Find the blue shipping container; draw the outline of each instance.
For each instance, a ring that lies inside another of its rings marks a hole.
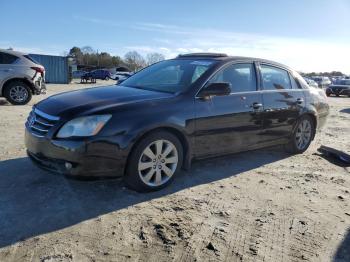
[[[45,79],[46,83],[52,83],[65,84],[69,83],[69,72],[68,59],[67,57],[59,56],[46,55],[36,54],[30,54],[31,57],[39,63],[45,67],[46,74]]]

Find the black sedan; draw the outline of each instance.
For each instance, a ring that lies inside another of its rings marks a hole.
[[[346,96],[350,97],[350,79],[339,79],[341,80],[337,80],[336,83],[333,84],[329,86],[326,90],[327,97],[328,96],[334,95],[337,96]]]
[[[275,62],[260,59],[240,57],[231,57],[224,54],[211,54],[206,53],[182,55],[174,59],[159,62],[138,72],[119,85],[87,89],[55,95],[35,105],[26,123],[25,141],[29,157],[39,166],[52,171],[72,176],[122,176],[129,187],[139,191],[147,191],[160,189],[170,183],[181,168],[189,169],[192,160],[283,144],[290,153],[302,153],[308,148],[315,135],[316,130],[324,125],[329,109],[325,94],[322,90],[309,87],[299,74],[287,67]]]

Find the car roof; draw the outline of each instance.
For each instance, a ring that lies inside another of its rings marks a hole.
[[[230,56],[226,54],[220,53],[192,53],[188,54],[182,54],[176,57],[175,59],[207,59],[219,61],[244,61],[249,62],[253,61],[270,64],[285,68],[291,70],[293,70],[291,68],[283,64],[273,61],[265,59],[252,57],[238,56]]]
[[[26,55],[26,53],[16,51],[4,49],[0,49],[0,52],[2,52],[18,56]]]

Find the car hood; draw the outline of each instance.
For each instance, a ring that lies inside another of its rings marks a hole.
[[[38,103],[35,107],[44,112],[50,115],[57,116],[63,116],[97,112],[97,111],[110,108],[114,108],[121,105],[143,101],[170,97],[173,96],[172,94],[160,92],[145,90],[123,86],[114,85],[112,86],[97,87],[62,93],[60,94],[54,95]]]

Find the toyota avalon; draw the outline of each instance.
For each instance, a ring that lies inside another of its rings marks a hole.
[[[86,89],[54,95],[34,105],[26,123],[25,142],[30,159],[44,169],[71,176],[121,176],[128,186],[138,191],[148,191],[157,190],[166,186],[172,181],[181,168],[189,169],[193,160],[283,144],[290,153],[302,153],[307,149],[314,138],[316,131],[324,125],[329,109],[326,96],[323,90],[310,87],[298,73],[288,67],[278,63],[262,59],[228,56],[224,54],[198,53],[183,55],[151,65],[135,74],[118,85]]]

